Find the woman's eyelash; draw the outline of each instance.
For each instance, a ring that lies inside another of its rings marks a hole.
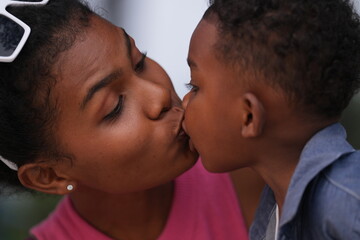
[[[116,120],[121,113],[123,108],[124,96],[120,95],[118,99],[119,99],[117,104],[113,110],[103,118],[105,119],[103,120],[107,121],[111,121]]]
[[[140,60],[135,66],[135,71],[138,72],[142,72],[144,68],[145,64],[146,56],[147,58],[147,54],[148,53],[144,52],[143,51],[142,56]]]

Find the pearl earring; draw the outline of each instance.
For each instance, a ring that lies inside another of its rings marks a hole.
[[[74,187],[72,186],[74,185],[69,184],[67,187],[68,192],[69,191],[72,191]]]

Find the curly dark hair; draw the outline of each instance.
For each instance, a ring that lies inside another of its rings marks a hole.
[[[47,5],[41,6],[7,7],[9,12],[30,26],[31,33],[24,47],[16,59],[11,63],[0,63],[0,155],[20,166],[34,161],[39,157],[49,157],[55,160],[67,156],[62,151],[54,136],[55,120],[59,110],[55,99],[51,96],[52,88],[56,83],[56,79],[52,74],[52,67],[57,61],[58,55],[65,50],[69,49],[90,24],[90,16],[94,13],[84,4],[77,0],[51,0]],[[0,162],[0,181],[16,187],[21,187],[16,171],[12,171],[4,164]]]
[[[273,87],[282,89],[289,97],[290,102],[297,106],[303,107],[311,114],[326,118],[339,117],[353,96],[358,91],[360,84],[359,76],[360,70],[360,25],[359,16],[355,11],[353,5],[347,0],[214,0],[204,16],[205,19],[215,14],[218,20],[219,38],[215,48],[224,61],[234,63],[242,69],[250,69],[260,75],[263,81]]]

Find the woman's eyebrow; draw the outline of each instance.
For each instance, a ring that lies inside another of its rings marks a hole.
[[[113,72],[101,80],[96,83],[89,89],[80,106],[80,109],[83,110],[85,109],[86,105],[92,98],[95,94],[97,92],[108,85],[115,80],[120,78],[122,74],[122,70],[121,69],[114,72]],[[127,52],[129,59],[131,56],[131,52],[132,46],[130,37],[126,32],[124,29],[122,29],[125,41],[125,44]]]
[[[86,106],[86,105],[92,98],[95,94],[97,92],[110,84],[115,80],[120,78],[123,73],[121,69],[112,73],[96,83],[89,89],[80,106],[81,110],[84,110]]]
[[[128,51],[128,55],[130,58],[131,54],[132,45],[131,42],[130,37],[124,29],[122,29],[123,31],[126,43],[126,46]]]

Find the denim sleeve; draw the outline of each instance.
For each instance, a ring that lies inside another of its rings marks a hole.
[[[345,177],[339,178],[325,172],[310,192],[307,204],[310,210],[305,217],[308,222],[303,230],[309,234],[310,239],[360,239],[360,196],[358,193],[358,187],[353,184],[359,185],[360,182],[350,181]]]

